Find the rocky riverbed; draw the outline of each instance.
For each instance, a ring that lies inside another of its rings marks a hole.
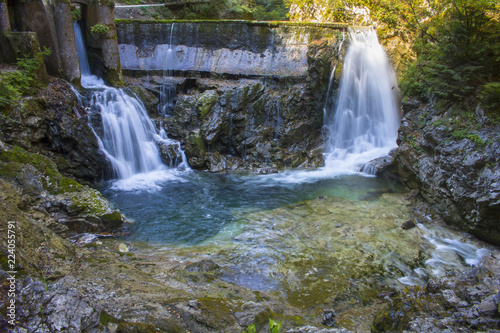
[[[59,80],[54,80],[38,97],[27,97],[2,120],[2,139],[0,153],[1,289],[1,326],[15,332],[60,332],[71,331],[94,332],[224,332],[243,331],[252,323],[262,332],[266,331],[269,319],[281,321],[286,332],[329,332],[370,331],[455,332],[494,331],[499,329],[499,254],[490,247],[491,254],[468,270],[463,258],[455,254],[453,264],[435,278],[430,273],[417,285],[402,289],[399,280],[427,266],[432,254],[424,251],[426,230],[445,220],[488,240],[495,242],[497,223],[498,138],[496,129],[485,120],[483,129],[452,135],[458,128],[452,117],[444,118],[424,106],[416,107],[406,115],[400,133],[400,148],[394,153],[395,169],[407,187],[416,189],[410,194],[394,193],[390,190],[368,193],[359,200],[328,196],[267,210],[241,212],[239,229],[233,236],[193,246],[169,246],[128,241],[119,234],[128,231],[128,220],[94,189],[78,183],[68,176],[93,182],[103,174],[97,143],[85,119],[88,110],[80,105],[70,86]],[[194,93],[179,97],[192,102],[197,114],[204,109],[198,99],[212,101],[207,114],[215,118],[217,108],[228,96],[253,92],[252,103],[256,103],[263,88],[259,82],[248,81],[243,87],[231,87],[210,80],[199,83]],[[7,239],[9,225],[16,225],[16,328],[8,326],[10,280]],[[441,238],[449,237],[449,232],[462,242],[489,247],[470,236],[447,231],[436,233]],[[200,121],[197,125],[208,141],[210,125]],[[213,133],[225,144],[226,124]],[[181,118],[169,120],[179,132],[186,130],[177,121]],[[258,287],[259,278],[271,288]],[[271,88],[263,93],[274,95]],[[270,250],[259,252],[265,245]]]
[[[442,326],[441,317],[435,317],[433,308],[422,306],[409,313],[401,299],[428,299],[447,296],[464,320],[473,319],[476,327],[494,327],[497,314],[491,310],[498,283],[498,254],[487,258],[484,264],[468,273],[467,285],[450,283],[461,276],[430,280],[426,288],[416,287],[398,292],[398,278],[423,264],[429,255],[422,252],[425,243],[421,228],[404,229],[400,226],[410,219],[410,198],[388,191],[373,193],[358,201],[334,197],[323,197],[271,210],[241,212],[241,230],[234,236],[192,246],[170,246],[140,243],[112,238],[105,231],[118,231],[125,221],[121,216],[118,223],[111,224],[104,218],[110,211],[106,201],[95,191],[67,180],[69,188],[63,187],[65,179],[47,158],[2,144],[2,170],[14,163],[38,162],[35,169],[19,164],[15,179],[2,174],[2,237],[6,237],[7,221],[16,221],[16,257],[18,262],[16,279],[17,325],[13,332],[81,331],[86,332],[226,332],[243,331],[251,324],[255,324],[259,332],[265,332],[270,318],[282,322],[284,332],[332,332],[369,331],[375,317],[374,330],[405,329],[410,323],[414,331],[424,332],[428,326],[418,330],[417,322]],[[2,312],[7,314],[9,279],[7,260],[2,256]],[[81,197],[80,209],[72,209],[71,198]],[[273,249],[266,254],[261,252],[264,245]],[[459,288],[466,288],[468,294],[461,294]],[[449,289],[462,301],[455,301]],[[472,296],[472,287],[481,290]],[[90,234],[99,236],[89,242]],[[68,215],[74,228],[68,227]],[[267,288],[257,285],[262,280]],[[413,290],[421,293],[414,297]]]

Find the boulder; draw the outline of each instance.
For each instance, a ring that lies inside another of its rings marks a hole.
[[[35,327],[38,332],[70,332],[95,331],[99,326],[100,322],[101,308],[86,297],[79,291],[74,288],[70,288],[61,283],[55,283],[50,285],[46,285],[37,279],[28,277],[18,283],[17,315],[16,319],[19,323],[19,326],[31,329]]]
[[[56,232],[69,235],[73,235],[78,233],[111,231],[121,226],[127,220],[118,212],[111,209],[108,201],[96,190],[78,183],[60,174],[54,162],[45,156],[28,152],[19,147],[12,147],[2,143],[2,148],[0,152],[0,178],[9,183],[20,191],[26,198],[32,207],[36,207],[40,210],[48,213],[55,221],[48,226]]]
[[[56,163],[59,170],[69,176],[88,182],[100,180],[106,172],[108,164],[104,156],[100,151],[97,139],[85,118],[87,112],[83,107],[79,106],[77,97],[68,83],[59,79],[52,79],[48,86],[35,97],[23,98],[18,105],[10,110],[9,116],[0,120],[0,139],[6,143],[18,146],[27,150],[39,152],[52,158]]]

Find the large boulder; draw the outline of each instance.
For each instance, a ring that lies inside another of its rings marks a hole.
[[[306,167],[314,168],[322,165],[322,155],[317,149],[322,143],[320,139],[322,112],[313,106],[306,82],[286,86],[257,80],[241,80],[237,81],[223,80],[198,79],[193,88],[183,91],[184,82],[178,82],[178,94],[172,116],[164,117],[158,120],[164,123],[164,128],[169,137],[180,141],[191,167],[216,171],[241,170],[259,172],[266,170],[281,170],[289,168]],[[138,79],[133,79],[134,84],[138,84]]]
[[[121,226],[127,220],[117,211],[111,209],[108,201],[96,190],[78,183],[60,174],[54,162],[42,155],[30,153],[19,147],[13,147],[2,144],[0,151],[0,178],[19,190],[27,204],[49,215],[51,219],[47,226],[57,233],[69,236],[82,233],[112,231]]]

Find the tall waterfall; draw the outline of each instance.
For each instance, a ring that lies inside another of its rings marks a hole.
[[[325,125],[329,132],[325,156],[325,164],[327,169],[359,171],[362,166],[373,159],[388,154],[390,150],[396,147],[397,130],[400,122],[399,118],[397,96],[396,97],[397,85],[395,75],[385,52],[379,43],[375,31],[370,29],[358,31],[349,30],[350,43],[344,59],[343,69],[338,96],[334,108],[329,116]]]
[[[101,129],[102,134],[97,136],[102,150],[110,162],[117,177],[121,179],[126,179],[136,175],[167,169],[160,156],[158,145],[170,146],[176,151],[178,160],[172,163],[187,168],[185,157],[178,142],[167,138],[164,131],[158,132],[143,105],[139,100],[126,94],[123,90],[106,86],[101,79],[91,75],[84,42],[80,26],[75,23],[74,25],[82,77],[82,86],[93,89],[91,100],[91,105],[94,110],[98,111],[102,120]]]

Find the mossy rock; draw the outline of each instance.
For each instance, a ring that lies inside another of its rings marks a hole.
[[[116,227],[124,221],[123,216],[117,211],[111,211],[108,201],[96,190],[80,184],[75,181],[60,174],[55,163],[45,156],[28,152],[20,147],[9,147],[5,145],[0,151],[0,178],[12,184],[23,192],[31,202],[44,198],[49,201],[55,200],[66,212],[75,221],[82,218],[93,220],[99,225],[103,225],[106,230]],[[67,226],[58,226],[52,225],[58,233],[67,230]],[[47,194],[54,195],[53,199],[48,199]]]
[[[186,144],[185,151],[189,161],[189,164],[193,167],[201,167],[205,164],[205,160],[207,151],[207,148],[200,133],[200,128],[190,132],[186,140]]]
[[[208,114],[211,110],[217,101],[219,97],[216,91],[206,91],[198,97],[197,104],[197,108],[200,118],[206,118]]]
[[[101,215],[100,218],[103,223],[107,228],[111,228],[120,226],[124,221],[123,216],[118,210],[114,210],[114,211]]]
[[[24,199],[19,189],[0,178],[0,222],[0,233],[2,240],[0,247],[0,263],[7,252],[6,244],[7,228],[7,221],[14,222],[16,234],[16,260],[19,267],[15,269],[21,274],[27,273],[38,277],[43,275],[45,279],[57,278],[67,272],[68,267],[65,262],[74,260],[75,254],[73,246],[66,240],[57,235],[51,230],[47,226],[54,222],[49,216],[39,212],[31,211],[29,206],[23,204]]]
[[[202,297],[197,300],[199,305],[200,313],[196,315],[196,320],[203,323],[208,326],[216,328],[227,327],[231,327],[235,325],[236,321],[232,314],[234,312],[238,309],[238,306],[234,306],[234,302],[229,303],[227,299],[218,298]]]
[[[68,199],[72,202],[67,206],[68,213],[72,215],[77,214],[85,216],[93,216],[98,217],[102,216],[110,211],[109,205],[108,203],[97,190],[86,188],[81,191],[72,193],[67,193],[60,195]]]
[[[412,286],[404,289],[399,296],[394,299],[375,315],[373,322],[371,331],[372,333],[387,332],[400,332],[408,329],[411,321],[418,315],[423,313],[427,313],[440,316],[445,314],[442,300],[427,294],[423,288],[419,286]]]

